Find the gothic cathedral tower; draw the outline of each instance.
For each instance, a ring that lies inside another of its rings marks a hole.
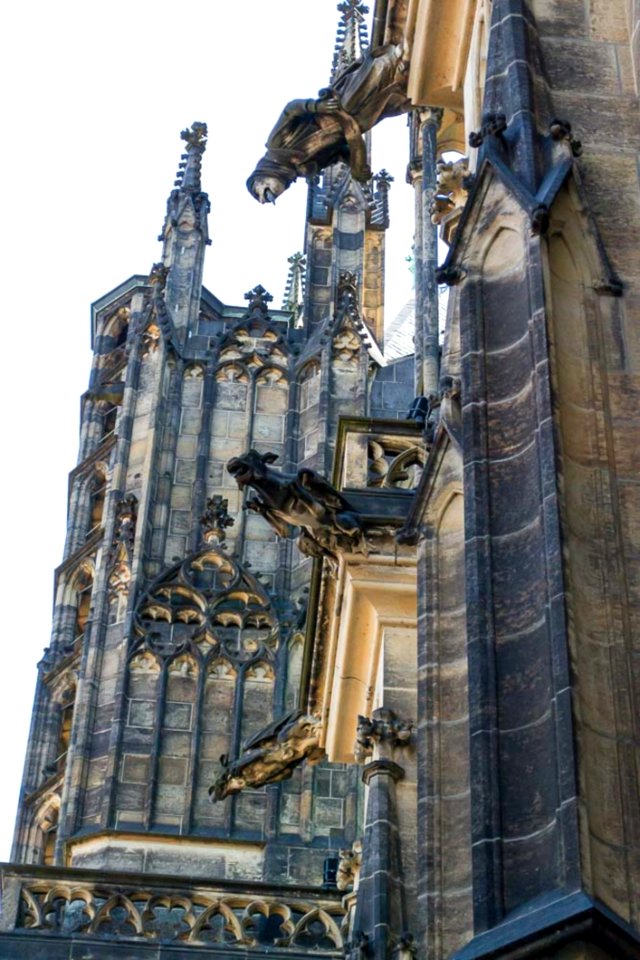
[[[250,448],[293,474],[300,468],[330,469],[339,416],[363,416],[389,405],[382,370],[384,237],[388,221],[388,176],[383,172],[366,184],[357,184],[345,164],[337,164],[310,185],[305,254],[292,256],[284,310],[271,309],[272,296],[260,285],[248,291],[244,307],[226,306],[201,285],[211,205],[200,184],[207,126],[196,122],[181,134],[185,145],[161,234],[162,256],[148,278],[136,275],[97,301],[92,308],[93,364],[82,407],[78,464],[71,474],[67,541],[56,579],[52,641],[41,661],[12,858],[23,879],[15,911],[16,925],[33,931],[156,937],[162,923],[194,942],[249,944],[291,943],[294,952],[318,945],[334,950],[340,945],[340,900],[334,884],[338,851],[353,844],[359,829],[361,787],[356,767],[322,762],[288,771],[290,778],[257,790],[210,792],[228,757],[298,716],[310,562],[251,510],[225,465]],[[367,45],[361,4],[345,4],[338,33],[333,72],[349,67]],[[56,899],[58,895],[83,904],[69,914]],[[125,872],[126,890],[108,878]]]

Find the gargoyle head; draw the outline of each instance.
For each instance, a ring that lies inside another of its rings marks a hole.
[[[298,173],[294,165],[282,159],[275,159],[267,154],[259,162],[247,181],[247,188],[253,197],[261,203],[275,203],[276,198],[286,190],[297,177]]]
[[[223,754],[220,758],[220,771],[215,781],[208,791],[212,802],[218,802],[223,800],[229,795],[237,792],[245,786],[244,780],[240,777],[236,776],[235,771],[237,764],[233,762],[227,754]]]
[[[270,452],[263,454],[254,449],[250,450],[241,456],[230,459],[227,465],[227,470],[235,479],[240,489],[256,480],[263,480],[267,477],[268,465],[274,463],[278,458],[276,454]]]
[[[279,178],[274,176],[254,177],[249,188],[251,193],[261,204],[268,203],[275,203],[275,201],[287,188],[289,185]]]

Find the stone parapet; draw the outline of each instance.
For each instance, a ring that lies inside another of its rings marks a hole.
[[[343,946],[342,922],[345,914],[339,898],[312,888],[289,889],[265,884],[201,883],[178,882],[170,877],[6,865],[0,868],[2,891],[2,912],[0,920],[0,957],[56,957],[81,956],[67,950],[71,940],[109,941],[110,956],[163,956],[182,957],[181,947],[185,956],[200,956],[199,948],[212,947],[234,956],[238,951],[301,956],[312,950],[314,955],[339,956]],[[107,956],[99,945],[90,956]],[[148,953],[148,947],[154,945],[159,951]]]

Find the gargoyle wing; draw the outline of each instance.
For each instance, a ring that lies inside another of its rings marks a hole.
[[[331,509],[341,511],[351,511],[353,508],[345,498],[324,478],[312,470],[303,468],[298,471],[297,479],[299,483],[308,493]]]
[[[294,722],[304,713],[299,709],[294,709],[271,723],[243,742],[242,747],[243,752],[257,748],[269,741],[276,739],[278,735],[285,727]]]

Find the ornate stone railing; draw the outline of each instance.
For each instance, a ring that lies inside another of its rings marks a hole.
[[[0,942],[3,934],[66,937],[86,936],[111,940],[130,939],[199,946],[208,945],[232,952],[236,949],[274,953],[284,949],[290,954],[319,953],[334,956],[342,951],[344,913],[338,896],[322,895],[311,889],[303,891],[255,884],[251,885],[185,883],[168,885],[166,878],[102,874],[94,871],[6,866],[2,871],[2,914],[0,922]]]
[[[412,492],[418,485],[426,459],[426,453],[422,435],[424,427],[414,421],[389,421],[356,417],[340,419],[336,451],[334,481],[339,490],[373,490],[388,493],[402,491]]]

